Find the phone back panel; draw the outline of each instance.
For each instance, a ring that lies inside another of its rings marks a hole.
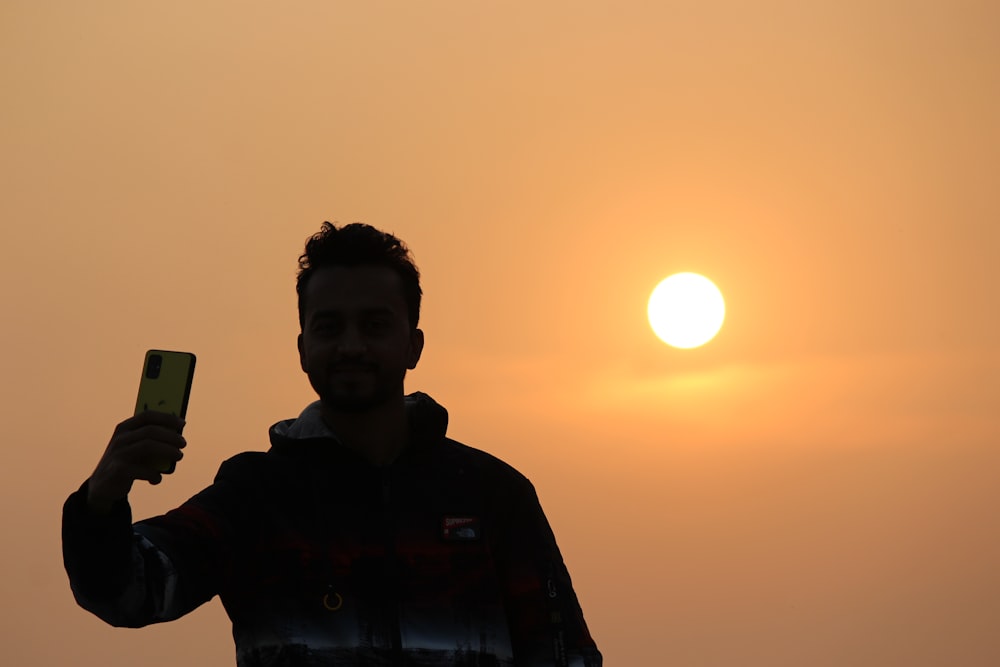
[[[192,382],[196,358],[193,353],[157,350],[149,350],[146,354],[135,410],[135,415],[147,410],[172,414],[181,418],[185,418]]]

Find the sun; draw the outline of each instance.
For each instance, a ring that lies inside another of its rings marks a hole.
[[[666,343],[676,348],[689,349],[703,345],[715,337],[722,325],[725,315],[725,302],[719,289],[707,277],[694,273],[679,273],[669,276],[657,285],[649,298],[647,311],[650,324],[655,334]]]

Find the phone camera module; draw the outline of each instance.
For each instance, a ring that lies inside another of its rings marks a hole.
[[[155,379],[159,377],[162,365],[162,355],[156,354],[151,354],[149,358],[146,370],[146,378]]]

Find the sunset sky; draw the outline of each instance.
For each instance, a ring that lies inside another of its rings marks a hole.
[[[425,352],[406,389],[426,391],[450,410],[450,436],[501,457],[532,478],[558,539],[592,632],[610,667],[989,666],[1000,664],[1000,186],[1000,4],[986,0],[443,2],[179,2],[7,0],[0,5],[0,243],[4,320],[0,377],[7,433],[0,483],[3,663],[17,666],[235,664],[229,623],[217,599],[176,623],[139,630],[112,629],[74,604],[60,558],[61,503],[91,472],[116,425],[132,411],[145,349],[180,349],[198,354],[183,464],[159,487],[138,483],[131,498],[136,519],[167,511],[209,483],[222,460],[242,450],[267,448],[266,429],[314,399],[296,355],[295,259],[322,221],[363,221],[395,233],[410,245],[423,275]],[[646,299],[659,280],[682,270],[710,276],[726,297],[727,319],[715,341],[681,351],[658,341],[646,321]]]

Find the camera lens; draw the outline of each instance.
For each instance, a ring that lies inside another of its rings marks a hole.
[[[155,379],[159,377],[162,364],[162,356],[158,354],[151,354],[149,358],[146,371],[146,378]]]

